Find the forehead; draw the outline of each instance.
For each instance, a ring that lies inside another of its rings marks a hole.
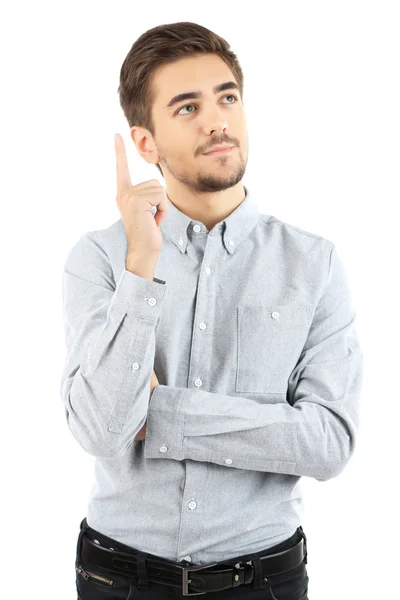
[[[162,65],[153,73],[152,82],[153,89],[155,93],[155,104],[165,107],[173,96],[183,93],[197,90],[201,91],[205,94],[213,95],[213,87],[225,81],[236,81],[229,66],[217,55],[209,54],[186,57],[169,64]]]

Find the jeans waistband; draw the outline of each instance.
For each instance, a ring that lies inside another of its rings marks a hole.
[[[263,550],[249,554],[239,555],[228,559],[224,559],[218,562],[229,565],[263,555],[264,556],[272,554],[289,548],[296,544],[302,538],[304,539],[305,549],[307,539],[302,527],[300,525],[291,536],[278,544]],[[91,541],[98,540],[102,546],[129,553],[134,554],[141,551],[131,546],[126,545],[116,540],[105,535],[89,526],[85,517],[81,522],[80,527],[81,531],[86,533],[91,540]],[[161,558],[169,562],[177,564],[176,561],[172,561],[156,555],[146,552],[148,556],[159,559]]]

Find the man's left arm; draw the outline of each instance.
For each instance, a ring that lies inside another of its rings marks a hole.
[[[144,458],[206,461],[233,468],[306,476],[322,481],[337,476],[346,465],[354,451],[359,422],[359,405],[363,368],[363,357],[355,327],[356,317],[344,268],[334,245],[332,245],[326,283],[316,309],[306,342],[298,361],[289,378],[286,401],[275,404],[258,402],[249,398],[159,384],[153,391],[148,411]]]

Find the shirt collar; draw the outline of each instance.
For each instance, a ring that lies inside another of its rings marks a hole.
[[[223,244],[229,254],[233,254],[243,239],[246,238],[258,222],[260,215],[258,208],[251,194],[244,185],[246,195],[244,199],[230,215],[215,225],[215,226],[207,235],[221,235]],[[188,241],[187,229],[189,225],[201,227],[198,231],[207,231],[206,227],[201,221],[193,220],[174,205],[167,195],[168,203],[168,212],[161,226],[162,233],[167,235],[176,245],[180,249],[182,253],[186,252]]]

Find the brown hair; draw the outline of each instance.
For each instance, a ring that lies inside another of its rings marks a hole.
[[[155,132],[151,112],[154,99],[154,91],[151,87],[151,81],[153,73],[159,66],[193,55],[205,53],[213,53],[218,55],[230,68],[239,86],[241,98],[243,95],[243,73],[235,53],[230,50],[230,46],[226,40],[210,30],[198,24],[190,22],[179,22],[158,26],[146,31],[134,42],[123,63],[120,72],[120,81],[118,89],[120,103],[130,128],[134,125],[148,129],[153,136]],[[157,163],[158,170],[163,175],[161,168]]]

